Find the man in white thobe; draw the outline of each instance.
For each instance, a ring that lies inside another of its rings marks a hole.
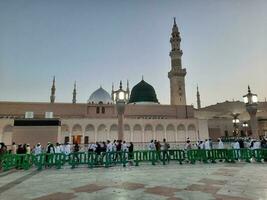
[[[69,155],[71,152],[71,147],[69,143],[67,143],[64,150],[65,150],[65,155]]]
[[[224,145],[221,139],[222,138],[219,138],[218,149],[224,149]]]
[[[148,146],[148,150],[152,151],[156,149],[155,144],[153,140],[152,139]]]
[[[207,139],[206,138],[204,145],[205,150],[210,150],[210,141]]]
[[[34,154],[37,155],[41,154],[42,152],[42,148],[40,143],[39,143],[35,146],[34,150]]]
[[[55,153],[61,153],[61,151],[60,144],[58,143],[56,143],[55,149]]]
[[[112,144],[108,139],[107,144],[106,152],[112,152],[113,150],[113,145]]]

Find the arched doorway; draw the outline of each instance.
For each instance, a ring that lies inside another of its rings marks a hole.
[[[197,141],[196,129],[194,124],[190,124],[188,127],[188,136],[191,141]]]
[[[155,139],[159,141],[163,141],[164,137],[165,137],[164,134],[164,129],[163,125],[159,124],[156,126],[155,137]]]
[[[130,126],[127,124],[125,124],[124,127],[124,140],[127,142],[131,142],[131,133]]]
[[[133,129],[133,142],[140,142],[138,143],[142,142],[142,129],[141,125],[137,124],[136,124]]]
[[[77,124],[73,126],[72,131],[72,143],[74,144],[76,143],[81,144],[82,142],[82,129],[81,125]]]
[[[153,129],[152,125],[148,124],[145,126],[144,133],[144,142],[149,142],[153,139],[154,141],[153,133]]]
[[[105,125],[103,124],[102,124],[98,126],[97,131],[97,141],[100,142],[106,141],[108,137],[107,134],[108,131]]]
[[[70,133],[69,126],[67,124],[63,124],[62,126],[61,124],[61,136],[60,140],[62,140],[59,142],[64,143],[70,142],[70,137],[69,139]]]
[[[96,138],[95,140],[95,128],[92,124],[88,124],[85,129],[85,134],[84,143],[86,144],[90,143],[95,142]]]
[[[112,124],[110,128],[109,140],[111,141],[119,139],[118,138],[118,128],[117,124]]]
[[[175,142],[176,140],[176,132],[174,126],[175,125],[169,124],[166,129],[166,140],[169,142]]]
[[[185,142],[186,140],[186,130],[184,125],[183,124],[179,124],[181,125],[178,125],[177,130],[177,138],[178,142]]]

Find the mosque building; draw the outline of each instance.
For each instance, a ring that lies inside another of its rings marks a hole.
[[[123,115],[123,140],[136,143],[145,143],[153,139],[162,141],[164,137],[170,143],[184,142],[188,138],[192,141],[203,140],[210,137],[214,138],[224,135],[225,131],[231,132],[232,127],[228,125],[231,118],[223,116],[223,109],[219,110],[215,107],[201,108],[200,94],[197,89],[197,109],[194,109],[192,105],[186,105],[185,77],[187,73],[185,68],[182,65],[182,57],[183,53],[180,46],[181,38],[178,27],[174,18],[170,41],[171,45],[171,50],[169,54],[171,61],[171,67],[168,73],[168,77],[170,81],[170,105],[164,105],[160,104],[153,86],[148,83],[143,79],[130,90],[128,82],[125,91],[121,82],[119,88],[116,92],[113,85],[111,95],[101,86],[91,94],[87,102],[83,103],[77,103],[76,98],[77,94],[76,89],[76,82],[74,85],[72,103],[60,103],[56,101],[56,81],[54,76],[51,92],[50,101],[46,103],[30,102],[0,102],[0,140],[9,145],[13,142],[35,144],[39,142],[45,144],[48,142],[65,142],[85,144],[98,141],[102,141],[118,139],[119,126],[118,119],[118,109],[116,100],[122,91],[124,95],[125,107]],[[244,104],[241,110],[244,112]]]

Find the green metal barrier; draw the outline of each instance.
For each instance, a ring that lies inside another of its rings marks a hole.
[[[33,155],[29,154],[6,154],[3,156],[2,165],[4,171],[5,171],[16,168],[19,169],[24,169],[26,170],[30,168],[33,164],[34,159]]]
[[[181,150],[168,150],[169,154],[169,160],[174,161],[178,161],[181,165],[182,163],[185,159],[186,158],[185,153],[185,151]]]
[[[54,166],[58,169],[60,169],[66,162],[66,155],[61,153],[50,154],[44,153],[45,154],[32,155],[33,157],[34,163],[38,170],[40,170],[44,168],[50,168]]]
[[[71,166],[73,168],[74,168],[79,165],[84,164],[88,164],[87,161],[88,163],[87,154],[84,152],[76,152],[69,154],[68,159],[69,157],[68,162]]]
[[[195,164],[196,161],[204,161],[202,162],[207,163],[208,159],[209,150],[199,149],[190,149],[192,150],[188,150],[186,151],[187,157],[187,158],[190,162],[191,164]]]
[[[2,154],[1,162],[3,170],[6,171],[11,169],[16,168],[17,164],[17,156],[13,154],[4,154],[3,156]]]
[[[101,155],[103,163],[106,166],[104,167],[109,167],[113,165],[122,164],[124,168],[125,167],[128,161],[128,153],[123,151],[119,151],[121,152],[103,152]]]
[[[139,166],[139,163],[142,162],[151,162],[153,166],[154,164],[155,166],[156,161],[158,161],[161,157],[161,151],[134,151],[133,153],[134,161],[136,166]]]
[[[86,165],[90,168],[101,166],[109,167],[116,165],[122,165],[125,167],[128,162],[132,160],[137,167],[141,163],[149,162],[153,165],[160,162],[165,165],[171,161],[178,161],[181,165],[186,158],[190,163],[195,164],[197,160],[206,163],[210,162],[214,163],[219,160],[223,160],[227,162],[234,162],[237,160],[242,160],[249,162],[254,157],[257,162],[267,161],[267,149],[258,149],[254,150],[246,149],[217,149],[207,150],[194,149],[186,151],[180,150],[156,151],[134,151],[131,155],[127,152],[103,152],[100,154],[93,152],[78,152],[72,153],[67,156],[61,153],[55,154],[41,154],[37,155],[27,154],[5,154],[1,156],[1,164],[4,171],[6,171],[15,168],[28,170],[34,165],[39,169],[55,167],[59,170],[66,162],[73,168],[74,168],[80,165]]]
[[[267,149],[254,149],[253,151],[253,155],[256,161],[258,162],[262,162],[263,159],[263,161],[266,160],[267,156],[266,153],[267,155]]]
[[[216,161],[217,160],[221,161],[223,160],[228,161],[227,154],[228,149],[213,149],[210,151],[212,151],[212,155],[213,157],[212,159],[215,163]]]

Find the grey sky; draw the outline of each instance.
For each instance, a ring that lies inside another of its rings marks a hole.
[[[76,79],[78,88],[78,102],[86,102],[92,92],[101,85],[110,92],[112,81],[117,88],[121,79],[126,83],[129,78],[131,88],[138,83],[143,75],[145,80],[155,87],[160,103],[169,104],[169,81],[166,75],[170,69],[170,59],[168,55],[170,48],[169,39],[174,16],[176,17],[182,38],[181,47],[184,53],[182,63],[187,69],[186,83],[187,101],[189,105],[196,102],[196,85],[199,84],[200,92],[203,106],[226,100],[239,99],[246,93],[247,84],[251,85],[252,91],[258,94],[261,101],[267,96],[267,81],[266,77],[267,67],[267,0],[226,0],[222,1],[208,0],[151,1],[109,0],[103,1],[75,0],[13,0],[0,0],[0,100],[25,101],[48,101],[53,74],[56,76],[56,101],[63,102],[71,102],[73,85]]]

